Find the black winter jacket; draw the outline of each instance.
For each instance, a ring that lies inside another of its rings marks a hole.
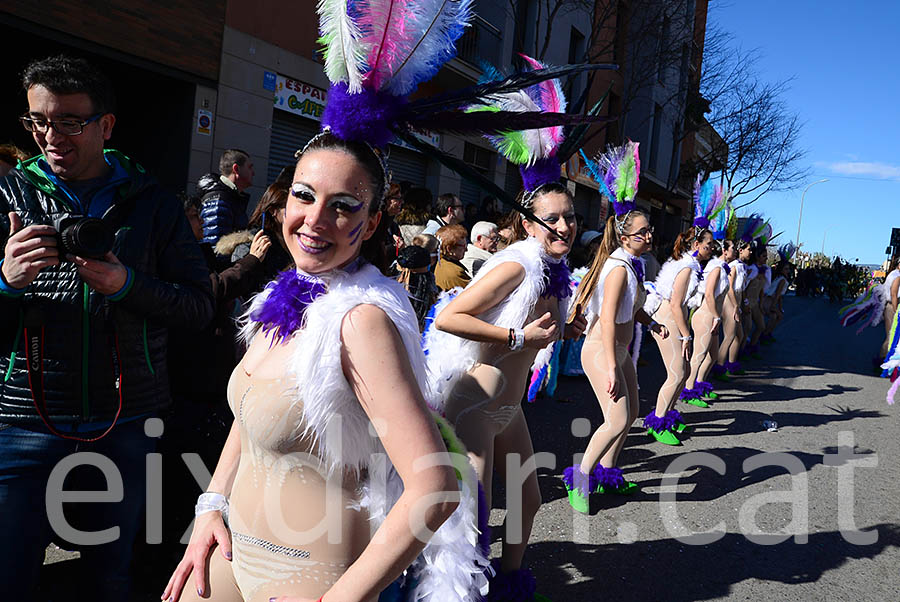
[[[246,193],[239,192],[222,181],[221,177],[216,174],[207,174],[198,181],[198,190],[201,195],[201,216],[203,228],[203,242],[214,246],[222,236],[247,228],[248,222],[247,209],[250,196]]]
[[[71,262],[43,269],[24,293],[16,297],[0,291],[0,423],[37,426],[41,423],[29,385],[23,329],[27,324],[33,332],[43,326],[43,363],[45,407],[53,424],[112,421],[119,404],[114,357],[117,348],[121,368],[122,418],[160,410],[170,402],[166,357],[168,328],[203,328],[213,316],[213,299],[207,266],[178,201],[138,166],[116,151],[105,151],[113,154],[131,178],[117,189],[116,202],[133,199],[133,208],[116,232],[113,254],[133,272],[132,286],[118,302],[92,290],[81,280]],[[15,211],[26,225],[49,222],[53,217],[73,211],[63,191],[42,172],[35,159],[25,162],[0,181],[0,243],[4,248],[9,234],[8,211]]]

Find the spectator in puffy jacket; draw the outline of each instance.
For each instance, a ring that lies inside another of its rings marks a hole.
[[[222,236],[238,230],[246,229],[248,224],[247,211],[249,196],[245,191],[251,186],[254,174],[253,164],[247,152],[237,149],[229,149],[223,152],[219,162],[220,175],[207,174],[198,181],[198,192],[201,196],[201,216],[203,224],[203,242],[214,246]]]
[[[213,316],[213,300],[208,270],[178,200],[125,154],[103,148],[116,124],[114,86],[101,72],[84,60],[61,56],[31,62],[22,74],[29,112],[20,119],[42,154],[21,163],[0,181],[0,317],[0,461],[0,580],[5,600],[33,600],[46,545],[53,539],[63,546],[76,545],[81,551],[81,565],[71,591],[88,592],[93,600],[128,600],[133,543],[148,499],[148,459],[165,427],[157,417],[170,402],[167,356],[169,329],[203,328]],[[63,515],[57,511],[65,496],[49,477],[62,470],[66,491],[103,492],[102,503],[67,504]],[[77,219],[82,231],[94,227],[110,233],[105,249],[71,244],[79,239],[69,227]],[[65,228],[69,235],[58,238],[58,228]]]

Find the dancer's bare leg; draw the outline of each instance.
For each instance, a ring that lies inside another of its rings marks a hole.
[[[675,404],[683,387],[688,374],[688,363],[682,354],[682,343],[677,335],[679,331],[668,303],[664,301],[654,316],[655,320],[666,327],[671,335],[663,340],[658,334],[654,333],[652,335],[658,346],[666,368],[667,376],[658,393],[655,415],[662,418]]]
[[[718,327],[711,334],[709,349],[706,358],[700,367],[697,377],[698,381],[706,382],[710,371],[713,365],[719,362],[719,348],[720,350]]]
[[[506,463],[509,455],[518,454],[517,466],[521,466],[532,458],[534,454],[531,438],[524,415],[520,407],[510,423],[495,439],[494,462],[498,475],[506,484],[507,512],[503,527],[503,540],[501,569],[504,573],[520,569],[533,525],[534,518],[542,502],[536,471],[528,473],[523,482],[518,478],[510,482]],[[521,525],[521,530],[514,539],[509,537],[508,528],[510,524]],[[521,494],[521,504],[512,502],[518,490]]]
[[[457,435],[467,448],[469,457],[484,491],[487,508],[491,508],[493,465],[495,454],[495,437],[508,423],[509,415],[515,413],[516,407],[511,408],[501,402],[506,388],[506,379],[500,370],[493,366],[482,364],[478,364],[462,376],[454,388],[446,404],[445,413],[448,421],[453,425]]]
[[[738,333],[739,325],[734,319],[735,307],[730,298],[726,296],[722,318],[722,326],[723,336],[716,355],[716,361],[720,364],[730,361],[730,349]]]
[[[889,301],[885,306],[883,319],[885,328],[885,339],[881,347],[879,357],[884,359],[888,353],[891,341],[890,340],[890,333],[895,313],[895,310]]]
[[[624,384],[620,383],[620,388],[627,388],[627,410],[628,414],[625,421],[626,426],[616,440],[613,446],[600,460],[600,464],[607,468],[618,466],[618,459],[626,441],[631,426],[638,416],[640,411],[639,403],[638,382],[633,363],[627,349],[623,348],[626,358],[622,371],[624,378]]]
[[[765,330],[766,327],[765,320],[762,310],[759,304],[751,305],[751,316],[754,327],[754,331],[751,340],[751,346],[756,346]]]
[[[695,387],[699,372],[701,366],[705,360],[709,351],[712,340],[712,335],[713,315],[703,305],[695,311],[691,321],[692,330],[694,334],[694,345],[690,365],[690,373],[685,383],[685,388],[691,389]]]
[[[613,400],[607,392],[608,382],[608,374],[606,368],[606,357],[601,340],[593,339],[585,342],[582,349],[582,366],[591,384],[603,415],[604,422],[593,434],[588,444],[581,462],[581,472],[588,475],[601,457],[608,461],[615,456],[614,449],[619,438],[628,430],[636,415],[629,412],[629,388],[623,368],[626,363],[634,371],[627,349],[623,346],[616,346],[616,377],[619,387],[617,397]],[[615,465],[602,462],[603,466],[608,468]]]

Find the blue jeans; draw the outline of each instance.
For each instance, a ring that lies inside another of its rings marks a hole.
[[[70,441],[41,430],[30,430],[13,426],[0,429],[0,578],[1,598],[9,600],[32,600],[47,545],[53,540],[65,549],[78,549],[81,553],[79,575],[82,582],[66,587],[69,591],[93,600],[127,600],[129,595],[132,548],[144,508],[146,484],[146,455],[155,450],[157,440],[144,434],[144,420],[134,420],[117,426],[105,437],[94,443]],[[58,501],[78,497],[74,492],[91,492],[100,501]],[[63,460],[75,463],[65,472],[61,466],[54,475],[54,481],[62,487],[48,483],[56,465]],[[115,471],[121,476],[122,501],[111,501],[117,488]],[[102,456],[108,459],[105,473],[95,465],[84,464]],[[118,527],[118,533],[110,531],[103,537],[110,542],[97,543],[98,531]],[[97,455],[71,456],[79,452],[90,452]]]

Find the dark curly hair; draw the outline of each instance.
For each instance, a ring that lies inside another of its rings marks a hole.
[[[92,103],[94,111],[98,113],[114,113],[116,109],[116,99],[112,83],[103,73],[85,59],[60,55],[32,61],[22,73],[22,84],[26,94],[33,86],[42,86],[53,93],[59,95],[83,93],[88,95]]]

